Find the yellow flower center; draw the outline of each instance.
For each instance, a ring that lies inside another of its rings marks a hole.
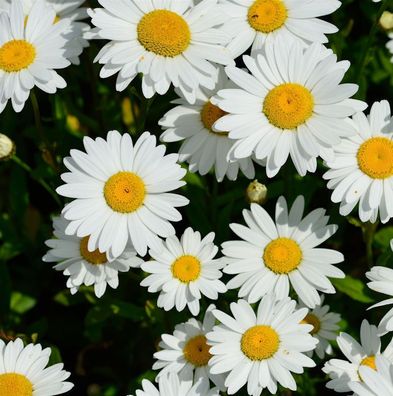
[[[158,55],[166,57],[174,57],[179,55],[187,49],[191,40],[191,32],[188,24],[181,16],[174,12],[166,10],[154,10],[143,16],[137,27],[138,40],[145,49]]]
[[[256,0],[250,7],[248,11],[248,22],[252,28],[259,32],[266,33],[270,33],[282,27],[287,19],[287,10],[282,0]]]
[[[373,137],[364,142],[360,147],[357,153],[357,157],[358,165],[361,171],[373,179],[385,179],[393,176],[393,141],[385,137]]]
[[[376,367],[375,356],[367,356],[361,361],[360,365],[363,366],[367,366],[374,370],[376,370]]]
[[[8,373],[4,374],[0,374],[0,396],[33,396],[33,388],[32,383],[28,380],[26,376],[20,374],[14,373]]]
[[[302,252],[298,244],[294,240],[287,238],[277,238],[269,243],[264,250],[263,256],[263,260],[267,268],[274,272],[278,274],[288,274],[299,266],[302,258]]]
[[[262,360],[271,358],[278,350],[280,341],[277,333],[274,329],[269,326],[263,325],[258,325],[248,329],[243,335],[241,341],[241,349],[245,356],[246,356],[251,360]]]
[[[88,250],[89,235],[80,240],[80,253],[83,258],[88,262],[91,264],[96,265],[104,264],[108,261],[107,258],[106,253],[101,253],[98,248],[92,252]]]
[[[311,117],[314,107],[314,100],[310,91],[301,85],[292,83],[286,83],[273,88],[266,96],[263,105],[263,111],[271,124],[281,129],[295,129]]]
[[[136,211],[143,204],[146,193],[144,181],[139,176],[131,172],[119,172],[108,179],[104,187],[104,196],[107,203],[114,211],[122,213],[130,213]]]
[[[184,255],[175,260],[171,268],[173,276],[179,280],[184,283],[188,283],[194,281],[199,278],[201,271],[201,264],[199,260],[195,257],[190,255]]]
[[[224,111],[217,106],[214,105],[209,101],[204,104],[204,105],[201,111],[201,119],[204,126],[211,133],[215,134],[219,136],[227,136],[229,132],[217,132],[212,129],[212,127],[216,121],[228,113]]]
[[[313,314],[310,313],[305,316],[305,318],[299,323],[305,324],[309,324],[313,326],[313,328],[310,333],[312,335],[318,334],[321,328],[321,322],[317,316]]]
[[[183,350],[184,356],[187,361],[193,365],[197,367],[201,367],[207,365],[212,355],[210,353],[210,347],[207,343],[207,339],[204,335],[200,335],[190,339],[186,344]]]
[[[36,57],[36,50],[34,46],[28,42],[24,40],[12,40],[7,42],[0,47],[0,69],[6,72],[10,73],[14,72],[18,72],[26,68],[31,65],[34,61]]]

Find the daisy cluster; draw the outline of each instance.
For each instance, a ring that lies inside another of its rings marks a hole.
[[[361,343],[345,332],[337,336],[341,318],[325,304],[326,295],[336,293],[332,280],[346,277],[338,265],[345,260],[342,252],[322,246],[337,230],[323,207],[308,211],[303,194],[290,203],[282,196],[277,199],[274,214],[255,203],[244,209],[242,222],[229,224],[235,238],[217,247],[213,231],[205,235],[189,227],[179,236],[174,226],[183,219],[182,210],[190,201],[183,195],[187,170],[204,175],[212,171],[218,181],[237,179],[239,173],[252,180],[256,167],[264,167],[267,178],[274,178],[290,160],[300,176],[316,172],[319,160],[327,169],[323,176],[343,217],[357,209],[361,222],[388,222],[393,216],[393,121],[388,101],[375,102],[366,115],[367,104],[354,98],[359,86],[342,82],[350,65],[327,47],[328,37],[338,29],[323,19],[341,6],[339,0],[98,0],[99,8],[84,9],[80,0],[0,0],[0,113],[10,99],[15,112],[21,111],[34,85],[50,94],[67,85],[56,70],[79,63],[79,56],[90,39],[107,40],[94,60],[101,65],[100,78],[116,77],[116,91],[124,91],[134,80],[141,79],[141,94],[146,98],[166,94],[172,86],[176,95],[171,109],[158,121],[163,131],[159,138],[147,131],[135,138],[112,129],[104,138],[83,137],[83,150],[73,149],[63,161],[67,171],[61,175],[62,183],[55,191],[70,201],[53,221],[54,237],[45,242],[49,249],[43,259],[67,277],[67,286],[73,295],[83,286],[93,286],[95,295],[102,298],[108,286],[116,290],[119,284],[119,272],[142,271],[146,274],[140,285],[157,294],[157,306],[166,310],[189,311],[192,318],[175,326],[172,334],[162,334],[153,369],[157,371],[156,385],[145,379],[135,396],[212,396],[225,392],[231,396],[242,389],[252,396],[277,392],[280,386],[296,392],[295,374],[300,374],[333,352],[331,341],[335,340],[348,361],[331,358],[322,369],[330,378],[327,387],[339,392],[353,392],[357,395],[393,396],[393,351],[391,342],[382,352],[380,336],[393,331],[393,309],[386,314],[378,328],[364,320],[360,328]],[[65,393],[72,387],[61,364],[46,368],[50,351],[18,340],[0,344],[0,396],[43,396]],[[369,288],[393,296],[393,270],[377,266],[368,271]],[[235,289],[238,300],[227,305],[221,304],[220,296]],[[178,153],[168,153],[164,143],[182,142]],[[203,310],[206,298],[216,302]],[[391,298],[375,306],[393,303]],[[93,29],[83,20],[89,16]]]

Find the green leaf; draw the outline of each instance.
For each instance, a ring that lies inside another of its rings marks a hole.
[[[11,303],[10,307],[12,311],[19,314],[23,314],[28,311],[32,309],[36,304],[37,300],[31,296],[25,295],[19,292],[13,292],[11,296]]]
[[[375,244],[382,248],[389,248],[390,250],[390,242],[393,238],[393,226],[388,226],[390,227],[385,227],[378,231],[375,235],[374,240]]]
[[[359,301],[365,303],[370,303],[374,301],[370,296],[365,293],[366,285],[360,280],[347,275],[344,279],[333,279],[332,282],[335,287],[341,292],[347,295],[354,300]]]

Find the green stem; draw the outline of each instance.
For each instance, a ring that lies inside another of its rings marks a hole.
[[[55,191],[46,183],[46,181],[41,178],[35,176],[31,167],[21,159],[15,155],[12,158],[12,160],[28,173],[32,179],[39,183],[52,197],[55,200],[59,207],[63,206],[61,201],[59,197]]]
[[[141,129],[140,131],[142,134],[145,130],[146,121],[151,107],[156,97],[156,95],[154,95],[154,96],[146,100],[144,115],[144,117],[143,121],[141,125]]]
[[[368,39],[360,60],[356,75],[357,76],[356,80],[359,85],[365,68],[367,64],[368,60],[369,53],[372,47],[378,27],[379,21],[384,11],[386,11],[391,0],[384,0],[381,4],[379,9],[375,20],[372,26],[368,35]]]
[[[374,236],[378,226],[378,221],[374,223],[368,222],[363,224],[363,238],[366,245],[366,256],[368,267],[371,268],[374,264],[373,250],[372,247]]]

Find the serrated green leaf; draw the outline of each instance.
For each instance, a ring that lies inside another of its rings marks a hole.
[[[11,301],[10,305],[11,311],[12,311],[19,314],[23,314],[28,311],[30,310],[36,305],[37,301],[36,299],[30,296],[23,294],[20,292],[13,292],[11,296]]]

